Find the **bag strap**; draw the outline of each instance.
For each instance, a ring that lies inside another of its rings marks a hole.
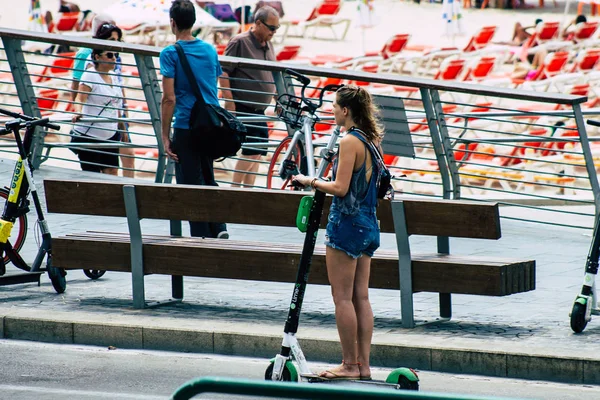
[[[205,101],[198,86],[198,84],[194,74],[192,70],[186,55],[182,47],[179,43],[175,43],[174,46],[179,56],[179,59],[189,83],[196,98],[202,105],[206,105]]]
[[[80,133],[79,132],[75,130],[75,132],[79,133],[81,136],[86,136],[89,131],[95,123],[96,122],[93,122],[89,125],[88,125],[87,129],[84,133]],[[103,107],[96,117],[99,117],[104,111],[105,110],[112,100],[109,100]]]
[[[378,147],[373,144],[375,143],[373,143],[366,138],[366,135],[362,130],[352,126],[351,130],[354,131],[358,132],[363,138],[365,143],[369,148],[372,154],[373,155],[374,155],[377,160],[378,164],[385,166],[381,153]]]

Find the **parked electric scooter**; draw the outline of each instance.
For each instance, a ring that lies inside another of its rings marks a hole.
[[[583,285],[580,294],[577,295],[570,316],[570,323],[572,330],[576,333],[581,333],[585,328],[588,322],[591,321],[592,315],[600,315],[600,309],[598,306],[598,299],[596,289],[595,281],[599,266],[600,250],[600,221],[596,221],[593,233],[593,238],[589,253],[587,258]],[[586,122],[590,125],[600,127],[600,121],[589,120]]]

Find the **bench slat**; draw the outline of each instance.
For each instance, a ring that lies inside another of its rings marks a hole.
[[[150,236],[144,238],[143,248],[145,272],[176,275],[284,282],[294,282],[302,246],[295,244],[281,244],[224,240]],[[502,296],[513,293],[519,273],[508,274],[508,270],[512,268],[515,272],[534,269],[535,261],[518,262],[481,257],[473,258],[462,256],[434,254],[419,255],[413,254],[413,287],[415,291]],[[54,264],[65,269],[102,269],[112,271],[130,272],[130,248],[127,234],[118,235],[86,233],[64,237],[53,238]],[[399,289],[399,281],[397,255],[392,251],[378,251],[373,260],[370,288]],[[328,284],[323,245],[315,250],[309,282],[315,284]],[[534,290],[535,280],[526,282],[521,291]],[[231,260],[239,260],[235,268],[231,268]]]
[[[294,227],[299,200],[305,193],[286,191],[260,190],[198,186],[151,184],[135,183],[140,218],[222,222],[245,224]],[[497,239],[501,238],[498,204],[463,201],[401,199],[404,201],[408,233],[418,235]],[[124,183],[89,181],[62,181],[49,179],[44,181],[48,211],[55,213],[126,217],[122,189]],[[394,228],[390,201],[381,201],[378,210],[381,232],[394,233]],[[323,212],[322,228],[326,225],[327,212]],[[331,197],[327,196],[325,210],[329,209]],[[247,210],[257,210],[250,214]]]

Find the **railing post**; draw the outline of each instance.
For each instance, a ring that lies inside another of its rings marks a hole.
[[[453,147],[450,141],[450,139],[438,90],[430,90],[431,97],[433,104],[437,120],[441,146],[446,157],[445,158],[448,165],[448,169],[452,186],[451,195],[452,193],[452,199],[460,199],[460,178],[456,161],[454,156]]]
[[[291,79],[288,77],[284,77],[283,73],[279,71],[274,71],[272,72],[277,93],[278,96],[285,94],[294,94],[294,88]],[[294,129],[286,124],[287,132],[290,137],[294,135]]]
[[[590,183],[594,197],[595,211],[596,216],[600,215],[600,189],[597,176],[592,153],[590,147],[590,143],[587,134],[580,105],[578,104],[573,104],[573,108],[574,114],[583,154]]]
[[[157,146],[159,151],[156,171],[155,182],[159,183],[163,182],[166,164],[166,155],[162,140],[162,133],[160,112],[160,105],[162,96],[152,57],[136,54],[134,54],[136,64],[139,72],[139,76],[147,104],[153,129],[157,140]]]
[[[451,199],[453,193],[450,175],[446,158],[446,153],[442,141],[438,127],[438,121],[436,115],[435,109],[432,102],[429,89],[425,88],[420,88],[421,97],[426,116],[427,122],[429,128],[433,146],[441,177],[443,190],[442,197],[445,199]]]
[[[4,47],[8,63],[10,67],[18,97],[24,114],[36,117],[41,117],[36,98],[25,59],[22,51],[21,40],[4,37],[2,37]],[[45,133],[42,127],[36,127],[31,149],[31,164],[34,169],[38,168],[42,161],[41,155],[43,150],[44,138]]]
[[[420,91],[429,129],[441,176],[443,189],[443,198],[448,199],[455,198],[456,194],[452,187],[453,179],[448,164],[448,147],[445,143],[444,136],[440,131],[446,127],[437,90],[429,90],[421,87]],[[451,295],[448,293],[439,293],[440,316],[443,318],[451,318]],[[449,238],[437,236],[438,253],[449,254]],[[447,129],[445,133],[447,138]],[[432,98],[434,103],[432,105]]]

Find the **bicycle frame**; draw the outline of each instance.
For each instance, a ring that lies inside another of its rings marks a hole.
[[[20,121],[6,123],[6,127],[13,132],[19,153],[19,157],[15,165],[12,177],[9,196],[4,208],[0,222],[0,259],[6,254],[12,263],[17,267],[25,271],[34,272],[40,271],[40,267],[46,254],[50,252],[51,235],[39,200],[28,156],[30,152],[34,128],[30,126],[26,128],[24,140],[22,140],[19,133]],[[38,222],[42,236],[42,242],[31,268],[14,249],[9,240],[15,220],[29,211],[27,197],[31,192],[38,218]],[[6,270],[2,261],[2,273]]]
[[[314,155],[314,146],[312,138],[312,129],[318,118],[311,116],[304,116],[303,121],[302,128],[295,132],[289,145],[284,155],[283,160],[288,160],[299,141],[303,141],[307,163],[307,176],[322,178],[327,170],[328,165],[332,162],[335,146],[340,135],[340,127],[336,126],[326,146],[321,152],[322,160],[319,164],[318,170],[315,170]],[[285,176],[284,161],[280,165],[278,173],[281,177]]]

